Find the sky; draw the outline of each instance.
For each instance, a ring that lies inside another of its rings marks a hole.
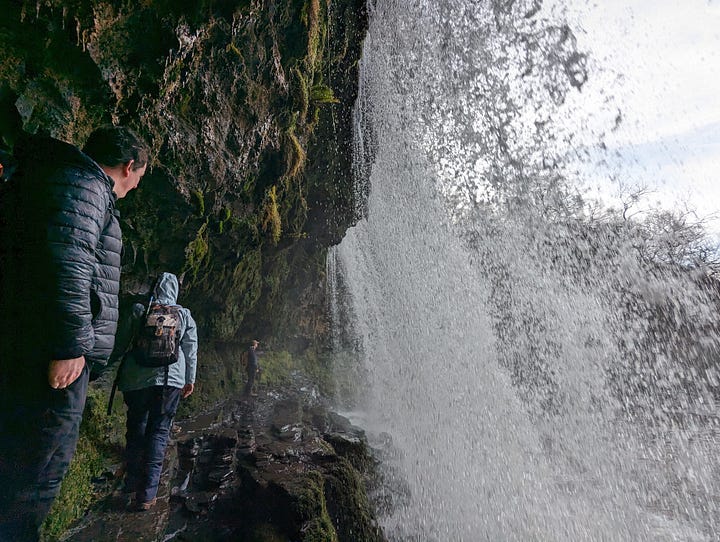
[[[599,171],[598,179],[611,170],[627,184],[648,187],[652,204],[675,208],[685,206],[695,209],[701,219],[720,212],[720,72],[720,0],[612,0],[590,1],[566,0],[564,4],[580,50],[589,51],[594,72],[577,98],[578,106],[599,117],[603,107],[607,108],[606,114],[615,117],[620,110],[621,120],[617,128],[604,134],[604,141],[613,157],[607,171]],[[712,234],[720,235],[720,218],[708,223]],[[613,188],[599,180],[596,188],[606,193]]]

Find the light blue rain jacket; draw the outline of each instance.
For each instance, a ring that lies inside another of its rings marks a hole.
[[[168,386],[181,388],[186,384],[195,382],[197,363],[198,342],[196,324],[189,309],[181,307],[179,312],[180,320],[180,348],[178,361],[168,367]],[[151,368],[139,366],[135,361],[131,352],[126,357],[119,380],[118,387],[121,391],[131,391],[158,385],[162,386],[165,382],[165,367]],[[155,290],[155,297],[154,302],[166,305],[177,305],[179,286],[177,277],[170,273],[163,273]],[[137,303],[133,308],[133,317],[139,321],[144,316],[146,307]]]

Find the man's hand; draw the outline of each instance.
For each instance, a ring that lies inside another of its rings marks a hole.
[[[191,384],[186,384],[182,389],[182,398],[186,398],[193,393],[194,389],[194,384],[190,383]]]
[[[65,360],[52,360],[49,365],[48,374],[48,382],[51,388],[56,389],[62,389],[66,388],[74,382],[81,374],[85,365],[85,359],[83,355],[79,357]]]

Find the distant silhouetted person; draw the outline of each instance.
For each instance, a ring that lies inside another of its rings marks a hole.
[[[106,127],[92,132],[82,152],[73,145],[45,136],[31,136],[15,144],[14,157],[18,165],[3,197],[13,201],[0,230],[0,257],[3,269],[0,278],[0,517],[0,540],[16,541],[37,540],[39,527],[47,515],[74,454],[89,380],[90,364],[105,364],[112,351],[117,322],[122,237],[115,202],[139,184],[148,163],[148,148],[134,132],[124,127]]]
[[[247,362],[246,366],[247,376],[247,382],[243,394],[245,397],[256,396],[253,390],[255,382],[256,376],[260,370],[258,362],[258,353],[257,348],[259,345],[259,341],[253,340],[247,352]]]
[[[128,409],[125,453],[126,469],[125,489],[135,494],[135,509],[145,512],[155,505],[165,452],[173,421],[181,397],[185,398],[193,393],[197,366],[198,341],[196,325],[190,310],[177,304],[179,285],[177,276],[164,272],[159,279],[148,307],[138,304],[133,307],[134,324],[135,328],[133,342],[119,371],[118,386],[122,392]]]

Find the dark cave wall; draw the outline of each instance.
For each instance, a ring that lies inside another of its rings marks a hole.
[[[125,304],[136,299],[161,270],[184,276],[181,302],[192,309],[206,344],[236,342],[259,336],[279,349],[321,348],[328,330],[324,317],[324,256],[327,247],[338,242],[353,219],[355,206],[350,169],[351,113],[356,94],[358,57],[366,26],[364,0],[143,1],[105,2],[94,0],[24,2],[0,0],[0,146],[8,150],[19,133],[44,131],[80,146],[95,126],[110,122],[130,125],[145,137],[152,148],[153,164],[139,188],[120,202],[125,248],[122,285]]]

